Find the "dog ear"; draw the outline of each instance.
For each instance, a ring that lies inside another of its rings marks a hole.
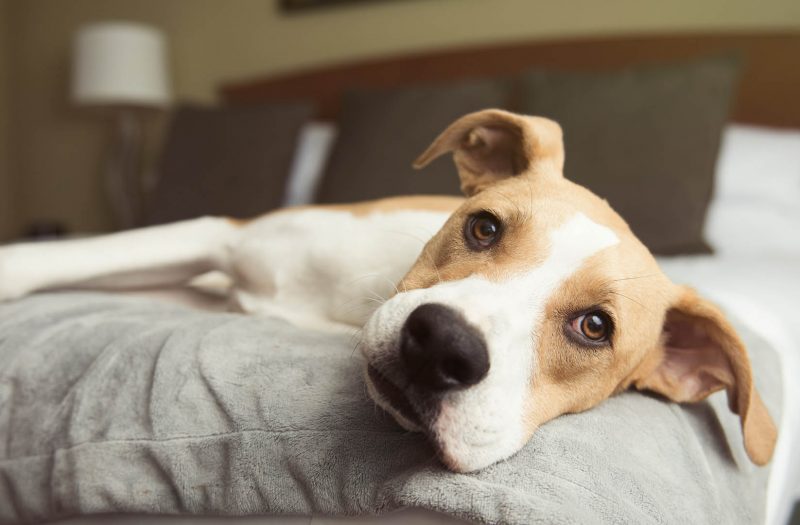
[[[436,138],[426,151],[421,154],[414,163],[415,168],[420,169],[443,154],[453,151],[461,182],[462,191],[468,196],[475,194],[487,186],[503,178],[525,174],[555,173],[560,176],[563,169],[564,155],[561,127],[555,122],[541,117],[524,116],[496,109],[490,109],[469,114],[455,121]]]
[[[773,421],[754,386],[750,362],[744,345],[719,309],[687,287],[678,287],[679,293],[678,298],[666,315],[661,345],[658,349],[660,356],[648,365],[643,377],[633,382],[636,388],[654,391],[676,402],[696,402],[723,388],[727,391],[728,403],[731,410],[740,416],[745,448],[750,459],[757,465],[764,465],[771,460],[778,432]]]

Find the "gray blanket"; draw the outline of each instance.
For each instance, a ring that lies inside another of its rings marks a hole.
[[[421,507],[484,523],[749,523],[762,521],[768,468],[753,467],[743,452],[737,418],[728,412],[723,393],[689,408],[638,393],[625,393],[586,413],[562,417],[544,426],[518,455],[477,473],[462,476],[444,470],[423,438],[402,430],[367,398],[361,375],[361,359],[348,337],[299,330],[278,320],[195,311],[136,298],[74,293],[42,295],[0,306],[0,522],[34,521],[79,514],[112,512],[243,514],[374,514],[405,507]],[[776,421],[780,413],[780,378],[776,354],[752,333],[742,331],[755,364],[757,384]]]

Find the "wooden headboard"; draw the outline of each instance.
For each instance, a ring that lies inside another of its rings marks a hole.
[[[738,122],[776,126],[800,127],[800,32],[785,33],[709,34],[604,38],[589,38],[561,41],[538,41],[473,47],[383,58],[301,71],[295,73],[226,84],[221,87],[221,96],[226,103],[236,104],[298,99],[313,100],[318,108],[318,119],[335,119],[339,111],[342,93],[355,88],[386,88],[445,81],[463,78],[514,74],[535,67],[557,68],[586,71],[618,68],[635,64],[668,62],[734,51],[739,52],[743,59],[743,72],[731,118]]]

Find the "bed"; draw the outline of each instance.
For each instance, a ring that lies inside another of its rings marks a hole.
[[[800,131],[777,130],[735,125],[727,128],[717,172],[718,191],[709,211],[707,232],[718,253],[712,256],[689,256],[659,259],[662,267],[673,279],[691,284],[743,318],[749,319],[762,335],[772,340],[780,353],[783,367],[785,409],[778,452],[775,457],[768,502],[768,523],[785,523],[793,501],[800,497],[800,460],[796,444],[800,434],[800,393],[797,382],[791,378],[800,371],[800,347],[791,335],[793,302],[800,290],[800,236],[800,209],[796,204],[800,166]],[[753,174],[763,174],[763,182],[782,189],[771,195],[759,195]],[[768,179],[771,175],[787,177],[784,183]]]
[[[705,235],[715,254],[661,257],[660,264],[674,280],[691,284],[715,300],[733,316],[754,351],[770,408],[779,414],[780,439],[770,470],[741,480],[728,470],[732,451],[719,444],[709,456],[681,455],[680,448],[667,451],[689,463],[700,460],[712,474],[721,491],[692,491],[703,485],[694,478],[658,487],[667,492],[684,483],[686,501],[649,500],[643,490],[635,501],[653,514],[606,514],[606,522],[621,518],[657,522],[656,516],[680,519],[681,506],[705,508],[700,514],[684,515],[686,520],[714,522],[763,520],[770,524],[784,524],[800,491],[800,453],[795,445],[800,439],[800,386],[793,379],[800,371],[800,346],[793,337],[793,300],[800,291],[800,123],[800,108],[793,96],[800,84],[795,68],[787,67],[800,48],[799,35],[725,35],[521,44],[391,59],[228,85],[222,89],[227,100],[238,105],[308,96],[319,100],[317,120],[302,129],[284,195],[286,205],[310,203],[339,129],[330,121],[338,115],[341,92],[353,86],[386,87],[469,75],[506,73],[531,64],[558,65],[566,67],[605,67],[643,61],[671,59],[733,47],[744,49],[750,58],[733,113],[734,122],[725,128],[715,176],[715,188],[705,224]],[[321,501],[312,489],[304,506],[269,507],[282,514],[328,511],[332,514],[356,514],[397,511],[378,517],[254,517],[203,518],[143,516],[113,516],[114,521],[138,523],[220,522],[243,523],[332,523],[344,521],[387,523],[460,523],[459,517],[488,521],[526,522],[525,514],[504,501],[454,503],[445,496],[416,491],[420,486],[410,482],[383,493],[384,499],[362,499],[358,508],[349,494],[339,494],[340,500]],[[724,397],[718,396],[707,406],[678,413],[644,396],[631,393],[589,414],[553,425],[552,435],[534,445],[550,452],[568,444],[580,447],[569,432],[570,425],[621,439],[613,427],[619,410],[664,410],[689,425],[707,426],[706,415],[719,422],[721,435],[731,437],[735,421],[724,417]],[[575,490],[575,477],[523,486],[547,495],[553,490],[570,492],[550,508],[546,498],[533,501],[543,509],[542,519],[549,523],[562,513],[563,522],[578,522],[590,515],[567,511],[585,505],[589,510],[607,509],[611,497],[589,484]],[[116,509],[135,513],[136,507],[117,499],[127,491],[110,486],[89,497],[77,491],[60,494],[39,517],[67,516],[76,512],[103,513]],[[163,513],[214,513],[230,516],[263,512],[256,501],[214,506],[214,497],[197,500],[179,498],[177,504],[165,496],[159,508]],[[68,308],[69,296],[33,297],[36,302],[5,313],[29,321],[42,332]],[[81,297],[94,316],[124,306],[132,322],[156,322],[162,307],[136,302],[120,306],[100,296]],[[195,318],[188,311],[170,312],[198,323],[251,323],[229,318]],[[64,523],[101,523],[109,515],[75,517]],[[410,477],[402,465],[393,465],[393,482]],[[499,487],[497,479],[479,477],[461,482],[485,483]],[[412,438],[387,433],[387,439],[412,439],[410,444],[398,442],[397,447],[418,445]],[[455,484],[448,491],[469,494],[470,486]],[[534,463],[535,467],[555,474],[559,466]],[[4,343],[15,333],[0,323]],[[160,476],[181,477],[180,465]],[[428,472],[430,458],[417,458]],[[594,60],[587,60],[589,47],[595,50]],[[243,331],[266,329],[251,324]],[[50,318],[39,314],[52,306]],[[175,339],[191,335],[170,332]],[[591,468],[583,475],[597,475]],[[605,479],[605,486],[619,478]],[[378,425],[391,424],[379,418]]]

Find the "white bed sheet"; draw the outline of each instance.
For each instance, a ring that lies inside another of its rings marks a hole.
[[[309,204],[313,202],[318,185],[321,179],[337,136],[337,128],[335,124],[323,121],[313,121],[303,126],[299,134],[298,143],[289,173],[284,201],[284,206],[296,206]]]
[[[772,463],[767,505],[767,524],[786,524],[794,501],[800,493],[800,387],[796,379],[800,374],[800,345],[790,330],[797,311],[794,297],[800,297],[800,260],[794,261],[736,257],[709,256],[705,257],[679,257],[660,260],[662,268],[675,282],[689,284],[724,308],[773,345],[780,355],[783,372],[783,407],[778,444]]]

